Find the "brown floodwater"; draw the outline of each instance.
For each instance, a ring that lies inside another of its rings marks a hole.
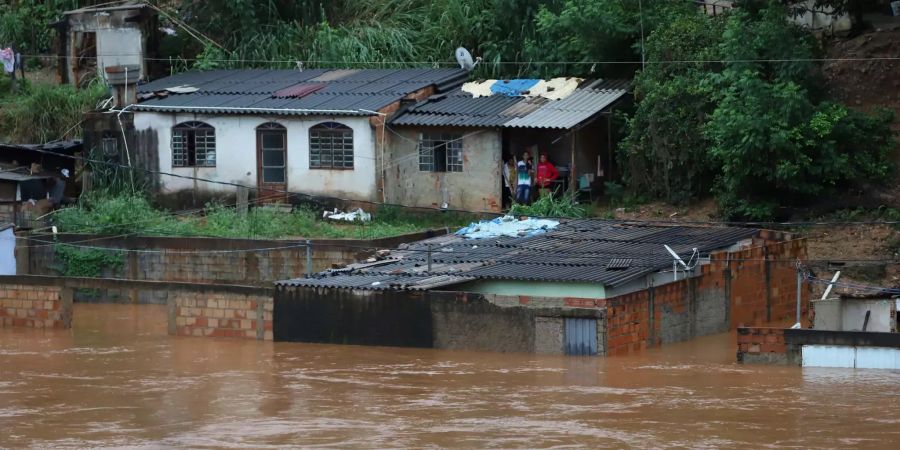
[[[707,448],[764,447],[897,448],[900,443],[900,372],[736,365],[734,336],[725,334],[667,346],[632,357],[585,358],[370,347],[299,344],[166,336],[165,307],[144,305],[77,305],[73,329],[62,331],[0,329],[0,447],[205,447],[260,448],[281,446],[393,448],[402,447],[648,447]]]

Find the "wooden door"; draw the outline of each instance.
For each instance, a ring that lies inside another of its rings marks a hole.
[[[257,127],[257,148],[258,202],[280,202],[287,200],[287,141],[286,130],[283,126],[276,123],[267,123]]]

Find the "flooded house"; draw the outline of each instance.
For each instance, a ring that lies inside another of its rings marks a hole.
[[[747,228],[666,226],[588,219],[552,220],[503,218],[465,228],[458,233],[412,243],[365,262],[325,271],[314,276],[277,282],[274,300],[274,339],[288,341],[583,355],[616,355],[726,331],[732,328],[793,317],[796,303],[796,258],[805,257],[806,241],[783,233]]]

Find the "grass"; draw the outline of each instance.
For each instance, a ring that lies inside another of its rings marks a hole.
[[[60,233],[125,234],[161,236],[198,236],[232,238],[327,238],[372,239],[393,236],[435,228],[458,227],[470,223],[476,217],[465,214],[434,212],[414,214],[399,208],[383,207],[374,213],[372,222],[362,223],[345,223],[325,221],[319,218],[321,214],[311,209],[299,207],[290,212],[270,207],[254,207],[246,214],[240,214],[233,208],[214,204],[208,205],[203,214],[175,216],[168,212],[156,208],[143,196],[120,195],[112,197],[100,196],[84,200],[79,206],[59,210],[52,218]]]
[[[80,136],[81,130],[80,124],[84,112],[94,109],[99,100],[107,96],[108,89],[103,83],[95,81],[83,89],[76,89],[69,85],[32,84],[25,82],[15,94],[11,93],[9,82],[0,83],[0,92],[4,93],[0,99],[0,136],[14,143],[42,143],[60,139],[72,139]]]

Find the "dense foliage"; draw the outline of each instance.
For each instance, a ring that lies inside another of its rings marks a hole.
[[[107,85],[96,81],[85,88],[76,89],[70,85],[23,84],[16,95],[0,98],[0,138],[11,142],[24,143],[41,143],[61,139],[71,139],[80,137],[82,131],[80,125],[83,113],[96,108],[98,102],[109,95]],[[0,84],[0,90],[4,90],[9,89]]]
[[[779,206],[797,205],[842,187],[882,180],[889,173],[888,154],[893,145],[890,130],[891,114],[866,115],[828,101],[821,90],[821,73],[814,60],[820,49],[808,33],[785,20],[786,10],[772,3],[767,8],[734,10],[723,20],[696,14],[683,15],[657,30],[647,41],[648,66],[635,80],[638,109],[629,123],[629,134],[621,154],[630,187],[675,202],[706,196],[713,190],[724,213],[732,218],[770,218]]]

